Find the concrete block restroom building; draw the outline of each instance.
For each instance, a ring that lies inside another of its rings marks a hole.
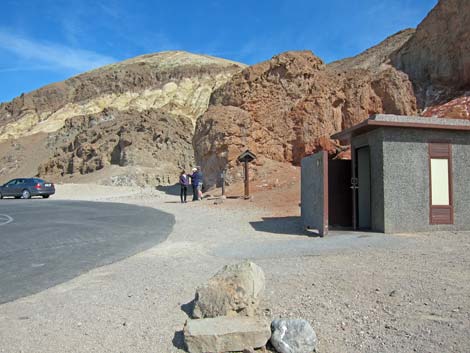
[[[306,228],[317,229],[321,235],[327,234],[330,227],[393,233],[444,230],[470,230],[470,121],[464,120],[387,115],[374,115],[365,121],[331,136],[351,145],[351,160],[329,160],[325,151],[302,159],[301,196],[301,210],[303,223]]]

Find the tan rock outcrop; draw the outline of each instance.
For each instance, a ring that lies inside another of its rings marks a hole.
[[[192,135],[192,124],[190,120],[184,117],[174,115],[157,110],[146,110],[141,112],[133,110],[121,111],[114,109],[107,109],[99,114],[75,117],[67,120],[63,128],[49,137],[49,144],[60,146],[52,157],[39,167],[39,175],[51,177],[55,180],[71,175],[89,174],[113,165],[123,167],[135,167],[146,169],[150,179],[142,180],[134,177],[135,180],[126,180],[121,184],[148,184],[155,185],[176,182],[180,171],[184,169],[188,170],[194,163],[194,157],[191,143]],[[69,136],[75,136],[70,141]]]

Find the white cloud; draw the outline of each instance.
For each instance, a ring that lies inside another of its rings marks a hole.
[[[16,66],[12,67],[0,68],[0,73],[9,72],[16,72],[35,71],[43,71],[41,70],[49,71],[53,71],[55,67],[48,65],[34,65],[30,66]]]
[[[11,52],[20,58],[36,64],[40,63],[49,66],[65,69],[70,69],[79,72],[90,70],[116,61],[114,58],[102,55],[95,52],[86,50],[73,48],[56,43],[44,42],[40,42],[16,35],[0,29],[0,48]]]

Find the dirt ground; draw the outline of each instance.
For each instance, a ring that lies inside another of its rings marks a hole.
[[[193,299],[196,286],[203,283],[225,264],[250,259],[262,267],[266,274],[266,288],[263,306],[268,317],[305,318],[313,325],[319,339],[318,348],[319,353],[366,352],[386,353],[405,352],[470,352],[470,232],[449,232],[389,235],[371,233],[335,232],[324,238],[309,237],[303,233],[299,216],[298,170],[293,169],[290,176],[277,185],[261,183],[253,185],[254,195],[251,201],[232,198],[241,195],[241,185],[235,185],[227,190],[228,199],[219,205],[214,203],[220,190],[210,191],[211,196],[200,202],[180,203],[174,189],[147,190],[86,185],[57,185],[58,194],[44,203],[58,199],[80,199],[122,202],[157,208],[175,215],[176,223],[172,233],[166,241],[155,247],[116,263],[93,270],[70,281],[33,295],[0,306],[0,352],[149,352],[166,353],[182,351],[182,329],[187,316],[181,308]]]

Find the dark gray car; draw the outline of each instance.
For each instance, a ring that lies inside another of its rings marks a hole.
[[[28,199],[34,196],[42,196],[43,198],[47,198],[51,195],[55,193],[55,188],[53,183],[50,183],[38,178],[18,178],[11,180],[5,184],[0,186],[0,200],[4,197],[11,197]]]

